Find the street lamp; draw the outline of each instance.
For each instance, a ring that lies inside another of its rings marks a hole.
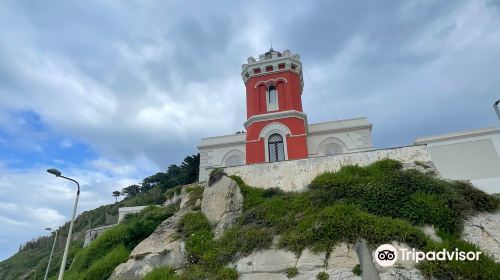
[[[80,192],[80,187],[79,183],[75,180],[64,176],[62,176],[62,174],[59,170],[55,169],[51,168],[53,169],[48,169],[47,172],[56,176],[57,177],[59,177],[75,182],[78,188],[73,211],[72,218],[70,224],[69,232],[68,234],[64,252],[62,261],[59,274],[58,276],[58,280],[62,280],[63,278],[64,273],[70,244],[72,232],[75,218],[77,206]]]
[[[493,106],[497,115],[497,116],[500,121],[500,108],[499,110],[498,106],[500,102],[500,99],[496,101]]]
[[[50,265],[54,250],[57,238],[57,230],[56,230],[53,244],[49,259],[45,275],[44,280],[46,280],[47,279],[50,267]],[[45,228],[45,230],[51,231],[53,229],[49,228]]]

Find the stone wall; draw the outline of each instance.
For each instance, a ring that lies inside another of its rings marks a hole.
[[[397,160],[404,163],[425,162],[429,162],[430,158],[427,149],[425,145],[417,145],[403,147],[352,153],[338,155],[286,161],[282,162],[256,164],[243,166],[229,167],[225,167],[225,172],[229,175],[235,175],[239,176],[248,184],[252,186],[266,188],[276,187],[288,191],[299,191],[305,189],[312,180],[319,174],[329,171],[338,171],[342,166],[349,165],[355,165],[364,166],[386,158]]]

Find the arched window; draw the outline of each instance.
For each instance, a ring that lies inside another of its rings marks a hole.
[[[269,86],[267,92],[267,111],[273,111],[278,110],[278,98],[277,94],[278,94],[275,86]]]
[[[276,89],[274,86],[270,86],[268,91],[269,91],[268,99],[268,103],[271,104],[273,104],[277,102],[277,98]]]
[[[343,150],[341,146],[335,143],[330,143],[325,146],[325,150],[324,152],[326,156],[330,156],[338,154],[342,154]]]
[[[285,160],[285,155],[283,137],[279,134],[273,134],[269,137],[268,142],[269,163],[270,162],[283,161]]]
[[[231,155],[225,160],[225,164],[223,164],[227,167],[243,165],[243,160],[240,155]]]

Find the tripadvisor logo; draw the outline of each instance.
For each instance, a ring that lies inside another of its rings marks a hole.
[[[456,247],[455,250],[450,250],[444,249],[440,251],[427,251],[429,252],[417,251],[414,247],[413,249],[401,248],[397,249],[390,244],[382,244],[376,250],[374,256],[376,261],[380,266],[385,267],[394,265],[398,260],[403,261],[412,261],[416,263],[426,260],[431,261],[443,261],[447,260],[468,261],[475,261],[479,260],[479,257],[482,252],[478,251],[468,251],[470,252],[461,251]]]

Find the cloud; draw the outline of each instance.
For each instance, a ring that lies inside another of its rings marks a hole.
[[[56,228],[70,219],[76,192],[76,186],[71,182],[57,178],[45,172],[48,166],[38,166],[27,169],[10,169],[0,164],[0,224],[5,225],[0,233],[0,243],[0,259],[5,258],[16,251],[20,245],[33,238],[45,234],[44,228],[49,227]],[[78,213],[95,208],[101,205],[113,203],[114,199],[111,195],[112,191],[117,190],[128,185],[139,182],[146,173],[142,170],[128,169],[100,159],[82,166],[65,169],[65,175],[79,180],[82,190],[78,207]],[[108,169],[104,169],[95,162],[105,162]]]

